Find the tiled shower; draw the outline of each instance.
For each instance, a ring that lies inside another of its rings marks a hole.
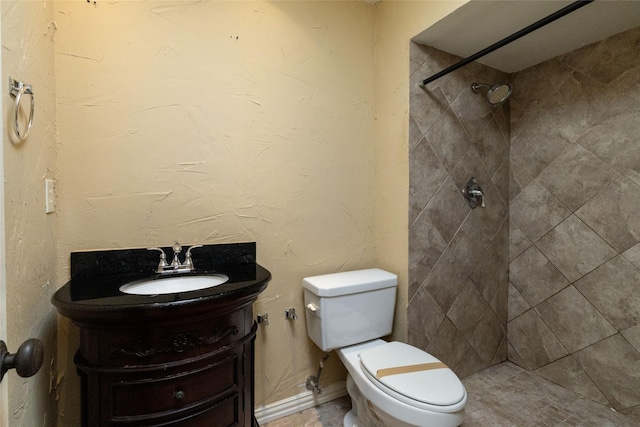
[[[436,355],[464,377],[507,359],[579,394],[640,420],[640,206],[640,27],[508,76],[475,62],[421,89],[417,82],[457,61],[457,57],[425,46],[411,45],[410,135],[409,282],[408,330],[409,342]],[[514,93],[505,106],[491,109],[484,96],[470,91],[472,82],[491,84],[507,80],[514,84]],[[473,175],[485,191],[487,208],[469,209],[461,195],[462,185]]]

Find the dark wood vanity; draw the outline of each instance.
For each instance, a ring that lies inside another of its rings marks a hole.
[[[271,277],[269,272],[251,260],[243,247],[240,263],[208,262],[194,255],[194,263],[207,269],[196,274],[205,275],[209,272],[223,272],[230,277],[229,282],[211,289],[153,296],[127,295],[115,292],[121,285],[141,276],[138,271],[115,275],[82,275],[75,277],[52,298],[60,314],[70,318],[80,328],[80,347],[74,358],[81,381],[82,421],[84,426],[145,426],[172,425],[188,427],[257,426],[254,417],[254,344],[257,326],[254,320],[252,305],[257,297],[266,287]],[[86,286],[94,287],[100,291],[91,292]],[[88,264],[97,264],[93,258]]]

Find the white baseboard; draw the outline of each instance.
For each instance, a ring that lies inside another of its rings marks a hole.
[[[310,391],[306,391],[297,395],[269,404],[261,406],[255,408],[255,417],[260,425],[319,405],[338,398],[347,395],[346,385],[346,381],[341,381],[322,388],[323,394],[317,394]]]

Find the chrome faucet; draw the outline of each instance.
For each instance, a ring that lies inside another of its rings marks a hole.
[[[173,250],[173,259],[171,264],[167,264],[166,255],[163,249],[156,247],[146,248],[149,250],[155,250],[160,251],[160,260],[155,273],[165,274],[172,273],[189,272],[194,270],[194,266],[191,254],[192,249],[201,247],[204,245],[194,245],[189,247],[186,252],[184,263],[180,263],[179,255],[182,251],[182,246],[176,241],[172,248]]]

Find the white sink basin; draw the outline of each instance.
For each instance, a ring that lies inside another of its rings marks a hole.
[[[212,287],[225,283],[229,280],[229,277],[223,274],[214,274],[205,276],[193,276],[171,277],[145,280],[126,284],[121,286],[119,290],[124,293],[138,295],[152,295],[176,293],[206,289]]]

